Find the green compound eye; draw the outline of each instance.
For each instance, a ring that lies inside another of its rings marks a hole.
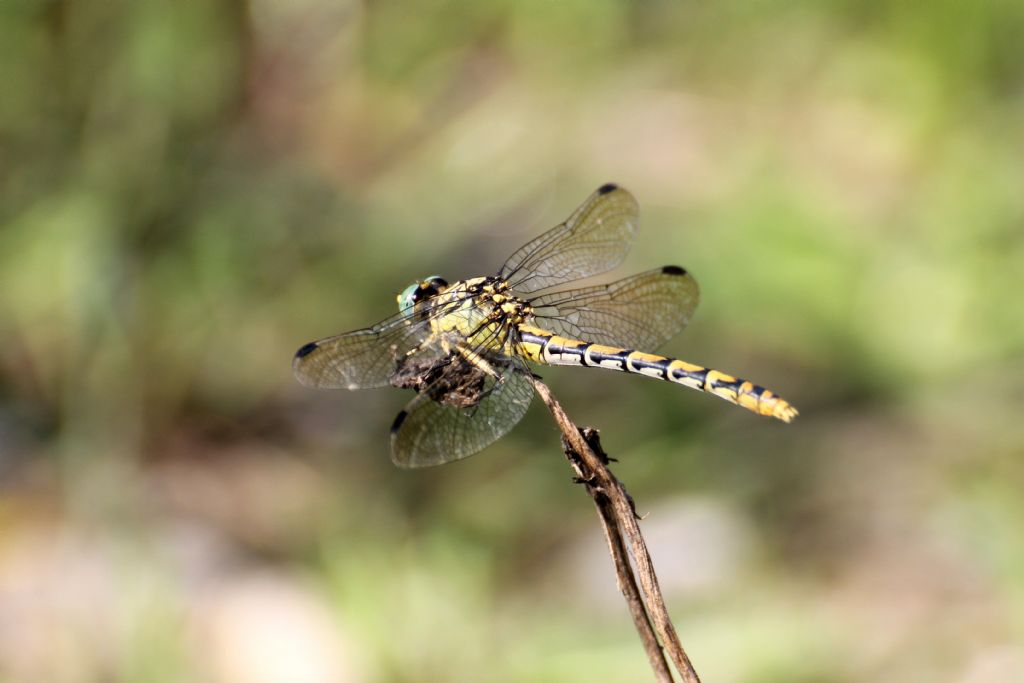
[[[399,306],[399,311],[403,313],[412,309],[416,302],[416,295],[420,285],[419,283],[414,283],[406,288],[398,295],[397,299]]]
[[[414,283],[409,286],[399,294],[397,298],[400,312],[404,313],[409,311],[414,307],[416,303],[423,301],[438,294],[440,290],[448,285],[447,281],[439,276],[431,276],[420,282]]]

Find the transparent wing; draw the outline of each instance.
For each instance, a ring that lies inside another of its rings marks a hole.
[[[531,303],[535,310],[535,324],[563,336],[601,344],[644,350],[654,350],[683,330],[688,323],[699,302],[699,288],[695,279],[679,266],[666,266],[604,285],[550,293],[533,299]]]
[[[499,277],[508,281],[513,290],[527,294],[569,281],[603,273],[620,264],[630,248],[638,226],[638,204],[629,192],[613,184],[606,184],[593,193],[566,221],[524,245],[509,258],[499,272]]]
[[[293,361],[293,373],[303,385],[319,388],[336,388],[359,389],[387,386],[396,369],[398,359],[419,345],[429,333],[429,327],[406,315],[399,315],[381,322],[373,327],[349,332],[306,344],[298,350]]]
[[[361,389],[388,386],[400,360],[414,350],[420,355],[440,352],[431,345],[421,347],[430,335],[430,320],[446,314],[460,302],[456,301],[424,311],[419,310],[397,314],[371,327],[330,337],[306,344],[297,351],[293,360],[293,373],[303,385],[318,388],[334,388]]]
[[[416,468],[440,465],[475,454],[506,434],[523,417],[532,399],[533,387],[523,369],[513,360],[491,366],[498,372],[498,378],[483,374],[479,378],[480,385],[473,390],[479,399],[470,405],[460,405],[458,401],[434,400],[428,391],[418,394],[397,417],[392,428],[391,445],[393,463],[401,467]],[[453,365],[456,372],[464,371],[468,362],[461,360]]]

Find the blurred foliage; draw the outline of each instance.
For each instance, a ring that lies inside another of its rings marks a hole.
[[[501,0],[494,2],[206,2],[10,0],[0,4],[0,559],[0,681],[635,681],[649,676],[586,498],[570,482],[553,427],[539,408],[486,454],[456,465],[411,474],[391,467],[384,435],[404,397],[397,392],[313,393],[296,386],[288,364],[300,343],[387,317],[406,283],[434,272],[453,278],[492,272],[520,243],[560,220],[596,186],[611,179],[631,188],[642,204],[645,222],[628,270],[679,261],[699,277],[704,300],[690,330],[666,351],[765,383],[803,411],[794,425],[772,424],[693,392],[608,372],[544,371],[574,418],[598,426],[651,529],[653,550],[683,641],[706,681],[1024,680],[1024,390],[1024,318],[1019,301],[1024,260],[1024,4],[1017,2],[653,2]]]

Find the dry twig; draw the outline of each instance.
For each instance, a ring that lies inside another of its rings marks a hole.
[[[571,420],[543,382],[534,376],[534,387],[551,412],[563,435],[563,447],[578,476],[596,505],[615,565],[619,587],[626,600],[658,681],[672,683],[673,677],[665,658],[666,652],[685,683],[699,683],[699,679],[682,646],[667,611],[647,548],[640,530],[632,500],[622,484],[607,467],[609,459],[600,446],[595,429],[579,429]],[[630,562],[630,555],[636,564],[636,575]]]

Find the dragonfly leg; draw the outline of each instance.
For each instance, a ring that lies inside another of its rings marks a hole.
[[[454,348],[464,359],[475,367],[494,378],[498,382],[504,381],[504,375],[500,373],[494,368],[493,364],[480,354],[473,350],[462,346],[458,346]]]
[[[430,335],[405,352],[400,359],[399,356],[397,346],[391,345],[392,354],[396,361],[401,360],[407,360],[421,351],[430,345],[436,343],[435,335]]]

